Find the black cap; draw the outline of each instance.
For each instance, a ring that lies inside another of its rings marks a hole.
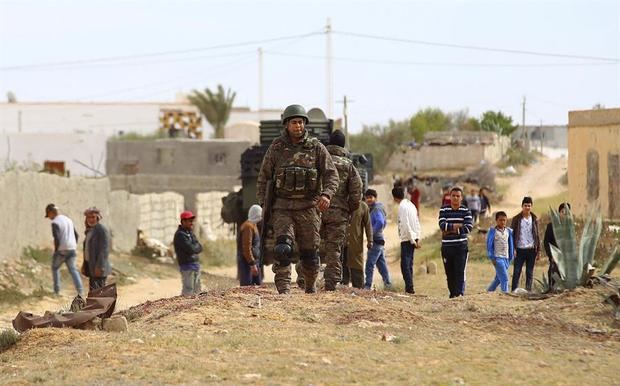
[[[47,218],[49,213],[49,212],[53,211],[57,211],[59,209],[54,205],[56,204],[51,203],[47,205],[45,209],[45,218]]]
[[[336,145],[342,147],[346,146],[345,145],[345,136],[343,132],[339,130],[336,130],[331,133],[329,141],[330,145]]]

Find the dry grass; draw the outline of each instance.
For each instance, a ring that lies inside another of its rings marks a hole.
[[[609,306],[601,304],[603,289],[579,290],[540,301],[530,301],[505,295],[484,293],[484,287],[493,274],[489,263],[473,262],[468,269],[468,297],[448,300],[443,274],[416,276],[416,289],[420,295],[411,297],[398,293],[342,290],[307,296],[295,288],[290,296],[276,296],[274,287],[254,288],[225,288],[224,280],[207,295],[194,298],[177,297],[145,303],[133,309],[134,318],[127,333],[118,334],[66,329],[40,329],[24,333],[19,343],[0,355],[0,384],[23,384],[39,382],[53,384],[84,384],[96,379],[111,383],[139,383],[308,384],[457,384],[462,382],[474,384],[548,384],[617,383],[617,362],[620,349],[620,333]],[[76,360],[81,369],[75,372]],[[258,296],[262,307],[256,307]]]

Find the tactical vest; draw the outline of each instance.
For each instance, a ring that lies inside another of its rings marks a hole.
[[[352,162],[349,158],[344,156],[331,154],[332,160],[338,172],[339,180],[339,184],[335,196],[340,197],[346,200],[348,197],[347,183],[349,178],[349,173],[352,163]]]
[[[311,198],[316,195],[320,187],[320,184],[317,165],[318,161],[317,154],[318,139],[311,137],[299,145],[293,145],[283,142],[281,148],[277,149],[279,162],[277,163],[275,171],[275,191],[276,197],[290,199],[298,199]]]

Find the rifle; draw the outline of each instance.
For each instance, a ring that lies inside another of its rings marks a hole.
[[[270,226],[272,210],[273,198],[273,186],[274,182],[271,179],[266,182],[264,200],[262,214],[262,225],[260,231],[260,242],[261,262],[264,262],[267,255],[266,245],[267,243],[268,227]]]

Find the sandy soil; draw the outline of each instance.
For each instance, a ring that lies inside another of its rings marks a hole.
[[[469,268],[468,297],[448,300],[442,275],[422,275],[417,277],[418,288],[424,289],[424,295],[408,296],[391,292],[340,290],[336,292],[305,295],[295,288],[291,296],[275,296],[273,287],[217,290],[195,299],[169,298],[143,304],[132,310],[133,318],[126,333],[61,329],[42,329],[26,332],[16,346],[0,354],[0,384],[84,384],[98,382],[105,384],[255,384],[259,385],[290,384],[308,385],[357,384],[407,385],[414,384],[454,385],[463,384],[542,384],[567,385],[590,384],[618,385],[617,368],[620,349],[620,333],[609,306],[601,304],[604,288],[581,289],[540,301],[534,301],[483,291],[492,274],[490,265],[475,261]]]

